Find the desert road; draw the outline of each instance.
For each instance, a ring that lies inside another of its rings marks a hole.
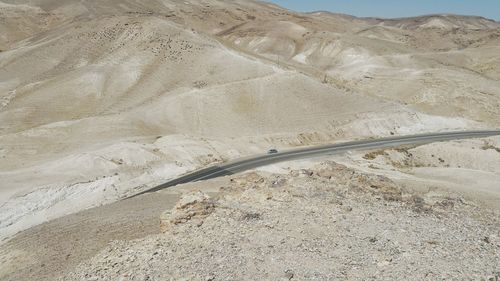
[[[307,158],[323,155],[328,155],[341,153],[353,150],[365,150],[395,147],[403,145],[410,145],[423,144],[442,141],[475,138],[480,138],[500,135],[500,130],[493,130],[491,131],[467,131],[457,132],[435,133],[394,137],[347,142],[321,146],[309,147],[285,151],[273,154],[260,155],[255,157],[246,158],[232,161],[224,164],[203,169],[190,173],[160,185],[132,196],[133,197],[143,194],[157,191],[180,184],[199,181],[229,175],[267,165],[275,163],[298,159]]]

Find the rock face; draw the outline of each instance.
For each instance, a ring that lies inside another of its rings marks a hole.
[[[164,212],[160,218],[160,227],[162,232],[166,232],[172,229],[172,227],[178,224],[185,223],[191,220],[196,219],[202,219],[206,217],[211,214],[214,210],[215,206],[214,201],[210,199],[210,197],[204,193],[200,191],[196,191],[184,195],[176,205],[173,210]]]

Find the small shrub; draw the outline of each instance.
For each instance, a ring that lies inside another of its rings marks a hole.
[[[481,148],[481,149],[485,150],[489,150],[491,149],[496,151],[500,153],[500,148],[496,147],[490,143],[489,142],[485,142]]]

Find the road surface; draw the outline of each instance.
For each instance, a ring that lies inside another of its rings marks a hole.
[[[222,165],[214,166],[196,171],[185,175],[135,195],[133,197],[143,194],[157,191],[180,184],[210,179],[218,177],[230,175],[259,167],[281,162],[324,155],[338,154],[352,150],[364,150],[377,149],[407,145],[425,144],[434,142],[474,138],[480,138],[500,135],[500,130],[494,130],[492,131],[470,131],[438,133],[392,137],[388,138],[364,140],[312,147],[308,147],[281,152],[274,154],[267,154],[241,160],[235,160]]]

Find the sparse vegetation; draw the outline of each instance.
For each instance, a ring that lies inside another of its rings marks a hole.
[[[209,84],[205,81],[195,81],[193,84],[194,87],[198,89],[201,89],[207,86]]]
[[[492,144],[488,142],[484,142],[483,147],[482,145],[481,149],[486,150],[494,150],[500,153],[500,148],[496,147]]]
[[[376,159],[379,156],[387,156],[387,152],[384,150],[376,150],[378,151],[373,151],[368,153],[363,156],[364,159],[368,160],[372,160]]]
[[[241,220],[246,221],[252,220],[256,220],[261,219],[261,215],[262,216],[260,213],[250,212],[246,212],[241,216]]]

